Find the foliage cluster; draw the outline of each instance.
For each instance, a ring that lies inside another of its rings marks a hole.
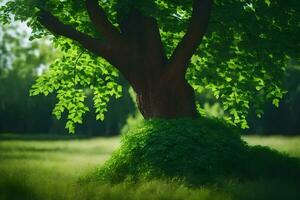
[[[89,181],[101,181],[113,183],[117,183],[127,180],[131,181],[161,179],[171,180],[175,179],[194,186],[209,183],[216,183],[220,180],[228,179],[265,178],[279,177],[283,175],[289,177],[300,177],[299,171],[300,167],[298,160],[289,157],[264,147],[249,147],[240,137],[237,131],[227,126],[223,122],[210,119],[202,118],[198,120],[185,119],[173,120],[155,120],[145,121],[139,126],[131,130],[122,137],[120,149],[113,154],[111,159],[107,161],[105,165],[86,178]]]
[[[280,103],[279,108],[274,108],[270,103],[266,103],[263,109],[264,110],[264,114],[261,119],[257,119],[252,111],[248,118],[250,129],[246,133],[253,134],[277,134],[282,133],[291,135],[295,135],[300,133],[300,128],[299,124],[300,118],[300,79],[299,81],[300,73],[300,66],[294,65],[290,65],[285,72],[284,79],[284,89],[288,92],[284,99]]]

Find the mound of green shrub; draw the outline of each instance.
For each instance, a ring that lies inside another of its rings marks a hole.
[[[138,126],[132,129],[122,137],[121,146],[105,164],[105,165],[88,176],[87,181],[102,181],[106,183],[119,183],[126,180],[135,181],[143,180],[164,179],[180,180],[189,185],[199,185],[209,183],[217,183],[219,180],[264,177],[265,175],[269,177],[280,172],[284,173],[288,170],[296,171],[298,163],[293,159],[274,151],[261,147],[249,147],[241,138],[237,131],[233,128],[219,121],[205,118],[194,120],[190,119],[168,120],[153,120],[145,121]],[[276,166],[277,162],[284,166]],[[276,170],[272,170],[275,165]]]

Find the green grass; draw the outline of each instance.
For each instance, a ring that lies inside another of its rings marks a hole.
[[[49,199],[102,199],[106,200],[115,199],[191,199],[199,200],[206,199],[239,199],[243,200],[272,199],[291,199],[300,200],[300,187],[299,182],[285,181],[268,181],[264,180],[243,182],[238,182],[229,180],[223,185],[208,186],[199,188],[188,188],[175,182],[153,181],[133,185],[129,183],[124,183],[116,186],[91,184],[85,185],[79,185],[77,182],[78,178],[93,170],[97,166],[101,165],[119,145],[119,138],[75,138],[60,140],[47,137],[24,137],[5,135],[0,136],[0,199],[18,199],[22,200]],[[300,137],[282,137],[276,136],[270,137],[248,136],[244,139],[252,145],[257,144],[266,145],[296,157],[300,157]]]
[[[257,145],[268,146],[272,148],[276,149],[280,151],[288,154],[294,157],[300,157],[300,137],[298,136],[289,137],[279,136],[245,136],[244,139],[251,145]]]

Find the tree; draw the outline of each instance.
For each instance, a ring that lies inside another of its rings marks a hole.
[[[94,91],[94,103],[98,119],[103,119],[110,96],[119,97],[122,89],[116,81],[119,71],[131,85],[136,93],[139,110],[145,118],[168,118],[196,117],[195,91],[199,93],[208,88],[220,99],[224,107],[230,114],[230,121],[243,127],[247,127],[246,116],[250,107],[256,108],[257,114],[261,114],[261,105],[267,100],[271,100],[277,106],[284,93],[280,86],[283,72],[291,58],[299,61],[300,39],[300,3],[296,0],[266,0],[262,1],[254,0],[155,0],[110,0],[71,0],[67,1],[57,0],[38,1],[17,0],[7,2],[1,9],[1,21],[8,22],[13,14],[16,20],[26,21],[33,30],[33,38],[42,37],[51,33],[54,44],[65,52],[61,60],[53,64],[50,71],[38,80],[32,91],[33,96],[40,93],[47,94],[56,90],[59,101],[54,111],[58,119],[65,110],[69,111],[67,127],[73,133],[75,123],[82,123],[82,115],[89,110],[84,104],[86,96],[83,90],[88,87]]]

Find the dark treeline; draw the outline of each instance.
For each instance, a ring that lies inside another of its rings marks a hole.
[[[14,83],[14,87],[11,87],[10,81],[6,80],[5,81],[1,80],[1,96],[0,105],[1,103],[0,112],[0,132],[5,133],[25,133],[36,134],[40,133],[57,134],[69,134],[65,128],[66,120],[63,118],[60,120],[55,119],[52,114],[52,110],[57,99],[53,95],[45,97],[43,96],[33,97],[29,97],[28,92],[32,82],[26,82],[14,79],[21,84]],[[89,112],[85,117],[85,120],[83,125],[77,127],[76,134],[95,135],[114,135],[118,134],[124,125],[129,114],[135,112],[135,107],[125,87],[123,98],[118,100],[112,99],[109,106],[112,108],[108,112],[104,121],[102,122],[96,121],[96,118],[93,112]],[[91,110],[93,107],[93,103],[90,98],[88,99]]]
[[[282,134],[293,135],[300,134],[300,66],[291,65],[286,71],[284,79],[284,87],[287,93],[282,101],[279,106],[279,108],[275,108],[271,103],[265,105],[264,110],[264,114],[261,119],[258,118],[253,114],[249,116],[249,120],[250,128],[246,132],[249,134]]]
[[[283,87],[286,93],[280,103],[278,108],[273,105],[272,102],[267,102],[262,108],[263,114],[259,118],[254,109],[250,111],[249,115],[247,119],[249,127],[242,132],[245,134],[270,135],[300,135],[300,71],[300,67],[294,64],[290,64],[287,68],[284,74],[283,81]],[[223,110],[220,102],[215,98],[211,92],[205,91],[203,94],[198,96],[197,99],[200,102],[201,106],[208,116],[214,117],[221,118],[227,115],[226,111]]]

